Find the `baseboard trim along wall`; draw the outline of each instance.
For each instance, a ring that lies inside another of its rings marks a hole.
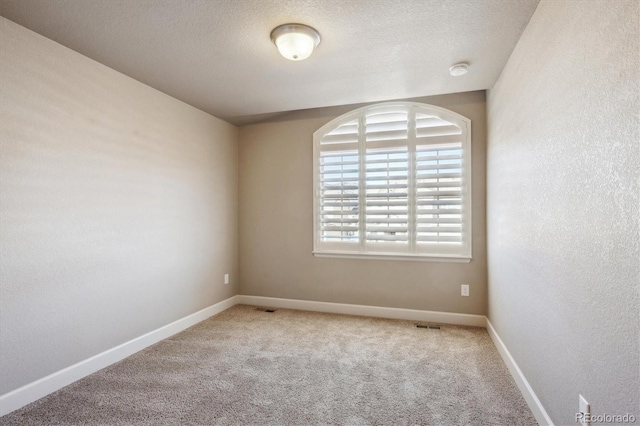
[[[185,317],[82,361],[0,396],[0,416],[7,414],[60,389],[82,378],[119,361],[143,349],[180,332],[204,320],[237,304],[237,296],[233,296]]]
[[[486,317],[483,315],[477,315],[443,312],[384,307],[324,302],[256,296],[238,295],[238,304],[256,305],[260,306],[321,312],[374,317],[420,321],[461,325],[482,327],[486,327]]]
[[[542,404],[531,387],[526,378],[513,358],[504,343],[499,336],[487,317],[486,326],[488,333],[517,385],[534,416],[540,425],[546,425],[553,426],[553,422],[548,415]]]
[[[351,315],[420,321],[480,327],[486,327],[491,338],[537,421],[542,425],[554,425],[520,369],[488,319],[483,315],[477,315],[360,305],[242,295],[236,295],[108,350],[0,396],[0,417],[56,391],[76,381],[125,358],[162,340],[172,336],[235,305],[240,304]]]

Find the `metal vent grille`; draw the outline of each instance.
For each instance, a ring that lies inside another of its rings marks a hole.
[[[418,323],[416,324],[415,324],[417,328],[428,329],[433,329],[440,330],[442,326],[438,325],[428,324],[422,324]]]

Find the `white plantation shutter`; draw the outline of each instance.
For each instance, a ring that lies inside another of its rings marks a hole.
[[[358,120],[352,120],[332,130],[322,137],[320,141],[319,187],[319,196],[320,200],[319,213],[320,217],[319,230],[321,240],[328,242],[358,243],[359,237],[359,172],[360,168],[359,151]]]
[[[409,240],[409,204],[408,181],[409,171],[408,148],[408,113],[398,108],[393,108],[371,113],[365,117],[365,202],[365,218],[366,242],[373,244],[387,242],[397,243],[407,245]]]
[[[416,244],[427,248],[437,246],[450,250],[463,245],[463,234],[465,230],[463,218],[463,193],[467,191],[463,171],[463,152],[462,129],[458,126],[440,118],[423,113],[416,113]]]
[[[314,134],[314,175],[315,188],[314,209],[314,253],[322,254],[367,256],[434,257],[471,258],[470,141],[470,121],[450,111],[428,105],[412,103],[386,103],[363,108],[347,114],[329,123]]]

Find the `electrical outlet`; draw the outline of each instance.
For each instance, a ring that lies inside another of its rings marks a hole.
[[[462,285],[461,286],[461,296],[469,296],[469,285],[464,284]]]
[[[224,282],[225,286],[227,283],[228,285],[230,281],[229,278],[229,274],[225,274],[224,277]]]
[[[591,424],[590,413],[590,405],[582,395],[579,395],[579,409],[576,417],[579,422],[581,426],[588,426]]]

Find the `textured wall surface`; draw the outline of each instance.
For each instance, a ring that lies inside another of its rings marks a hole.
[[[639,104],[639,1],[542,1],[488,99],[487,206],[489,289],[489,317],[556,425],[573,423],[578,406],[578,394],[582,394],[592,405],[592,414],[633,414],[640,419],[639,340],[639,297],[640,275],[638,186],[640,165]]]
[[[477,314],[486,314],[485,195],[485,140],[486,136],[485,95],[484,91],[413,100],[444,107],[471,119],[473,167],[473,257],[472,263],[452,263],[392,260],[388,261],[313,257],[313,228],[312,133],[334,118],[362,105],[302,111],[281,117],[279,121],[247,126],[240,129],[239,163],[240,171],[240,258],[241,290],[242,294],[321,301]],[[471,297],[460,297],[460,284],[471,284]]]
[[[223,286],[223,273],[230,272],[233,284],[237,279],[237,128],[182,103],[0,17],[0,287],[0,395],[192,313],[237,293],[237,284]]]

